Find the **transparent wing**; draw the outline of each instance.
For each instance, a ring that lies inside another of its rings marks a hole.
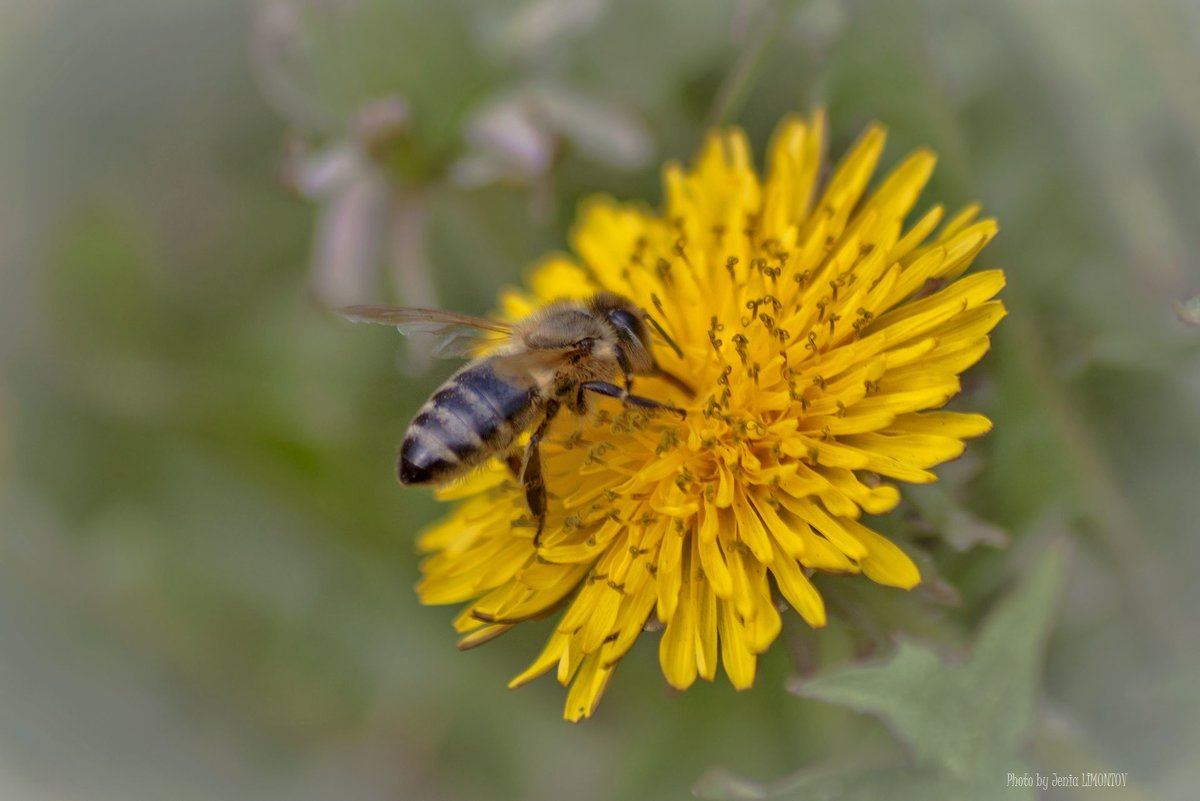
[[[423,308],[380,305],[356,305],[339,309],[339,313],[348,320],[394,326],[404,335],[428,338],[431,342],[430,355],[443,358],[459,358],[473,356],[481,344],[497,344],[511,336],[512,326],[506,323],[452,312]]]
[[[539,370],[556,370],[562,367],[571,353],[571,348],[556,348],[552,349],[531,349],[492,358],[489,362],[496,376],[505,382],[514,386],[524,388],[535,384],[534,375]]]

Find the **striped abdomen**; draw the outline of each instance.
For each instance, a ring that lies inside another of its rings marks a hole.
[[[487,360],[468,366],[447,380],[425,404],[410,425],[401,447],[398,469],[400,481],[405,484],[441,483],[462,474],[494,454],[506,451],[529,423],[534,410],[535,390],[531,387],[518,387],[499,379]]]

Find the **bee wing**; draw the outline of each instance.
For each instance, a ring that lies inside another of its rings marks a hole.
[[[572,352],[573,348],[552,348],[550,349],[531,349],[492,358],[490,364],[495,374],[507,383],[522,387],[528,386],[535,382],[535,373],[544,370],[556,370],[561,367]]]
[[[488,343],[495,344],[510,337],[512,333],[512,325],[502,322],[434,309],[380,305],[356,305],[338,309],[339,314],[349,320],[394,326],[403,334],[429,337],[436,341],[429,351],[432,356],[447,358],[472,357],[480,344]]]

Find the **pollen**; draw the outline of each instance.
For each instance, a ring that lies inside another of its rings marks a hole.
[[[665,336],[655,343],[655,360],[697,390],[690,398],[664,379],[638,378],[636,392],[688,411],[686,417],[622,408],[619,399],[602,399],[588,417],[559,416],[542,445],[542,463],[549,499],[545,530],[537,546],[523,494],[499,461],[438,494],[458,506],[421,536],[418,547],[427,554],[418,593],[425,604],[466,604],[455,622],[464,649],[481,644],[527,620],[553,618],[543,652],[509,684],[516,687],[550,671],[568,688],[565,717],[573,722],[592,715],[616,666],[647,629],[661,625],[657,651],[665,680],[678,690],[715,677],[719,667],[738,690],[753,685],[757,660],[781,631],[780,599],[812,627],[825,626],[828,612],[812,578],[819,573],[855,576],[904,590],[920,583],[919,569],[902,549],[874,530],[869,517],[891,511],[901,500],[897,484],[936,481],[930,468],[961,455],[965,440],[986,433],[992,424],[979,414],[940,410],[960,389],[959,375],[987,353],[990,332],[1006,312],[995,296],[1005,284],[999,269],[962,276],[998,228],[973,205],[945,221],[941,205],[913,214],[936,158],[924,149],[911,154],[868,191],[885,144],[884,128],[872,125],[822,183],[825,119],[820,110],[810,118],[787,117],[776,130],[760,177],[745,134],[736,128],[710,133],[691,167],[666,164],[662,212],[601,197],[585,203],[571,238],[573,255],[553,255],[532,269],[527,286],[502,295],[499,315],[514,320],[551,301],[609,291],[626,296],[646,310]]]

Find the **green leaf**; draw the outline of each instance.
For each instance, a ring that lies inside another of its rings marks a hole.
[[[864,770],[848,768],[843,772],[824,770],[802,772],[770,785],[759,785],[723,772],[713,772],[702,779],[694,789],[696,794],[704,798],[726,801],[747,801],[770,798],[794,798],[806,801],[898,801],[936,799],[979,799],[1002,798],[1022,800],[1033,795],[1022,795],[1020,788],[1005,788],[1004,773],[990,773],[963,779],[934,768],[918,767],[894,767]],[[988,795],[988,786],[999,787]]]

